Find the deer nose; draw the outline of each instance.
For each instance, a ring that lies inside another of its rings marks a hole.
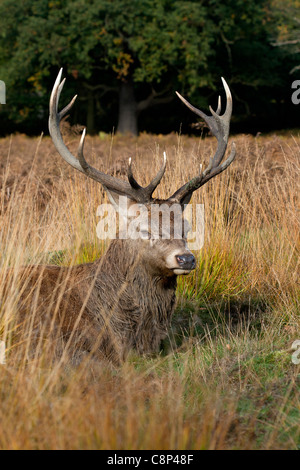
[[[176,258],[177,262],[181,269],[184,269],[191,270],[195,269],[196,264],[196,260],[194,256],[191,254],[186,254],[182,255],[177,255]]]

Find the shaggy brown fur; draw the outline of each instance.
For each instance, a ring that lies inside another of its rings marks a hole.
[[[140,354],[146,354],[158,351],[161,340],[166,336],[175,304],[176,275],[164,265],[164,257],[177,246],[184,245],[183,240],[158,240],[155,246],[149,251],[149,240],[117,240],[112,241],[105,255],[95,262],[68,268],[53,266],[33,266],[25,268],[20,272],[20,278],[27,278],[20,293],[18,322],[21,342],[25,340],[24,330],[30,344],[29,351],[46,350],[56,357],[65,354],[67,358],[77,362],[88,353],[97,360],[108,359],[117,365],[124,360],[131,349],[135,349]]]

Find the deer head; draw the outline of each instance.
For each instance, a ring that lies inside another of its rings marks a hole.
[[[62,68],[57,77],[51,94],[50,103],[49,129],[54,145],[64,160],[74,168],[101,184],[107,193],[109,200],[115,208],[124,218],[131,229],[126,233],[131,242],[134,238],[134,248],[139,254],[139,258],[153,274],[168,276],[187,274],[195,268],[195,258],[187,247],[186,240],[187,235],[183,221],[183,210],[190,200],[194,191],[198,189],[229,166],[235,157],[235,145],[233,144],[230,156],[222,163],[227,147],[230,121],[232,110],[232,98],[228,85],[222,77],[227,100],[225,113],[221,116],[221,103],[220,96],[217,111],[210,110],[212,115],[208,116],[198,109],[194,107],[178,93],[177,94],[184,104],[205,121],[213,135],[217,138],[218,144],[215,155],[210,160],[208,167],[196,177],[186,183],[167,199],[163,200],[152,197],[164,174],[166,166],[166,157],[165,153],[163,163],[158,173],[146,187],[142,187],[134,177],[130,158],[128,168],[128,181],[124,181],[102,172],[89,165],[84,156],[83,150],[86,131],[83,131],[78,150],[78,159],[71,153],[64,143],[60,130],[60,121],[71,109],[77,97],[76,95],[67,106],[59,112],[58,108],[59,98],[66,79],[61,82]],[[139,212],[139,234],[137,238],[131,223],[136,214],[133,217],[132,210],[135,206]],[[126,210],[120,209],[120,197],[126,197],[128,202]],[[153,222],[153,207],[157,208],[158,216]],[[169,218],[170,222],[167,229],[163,221]]]

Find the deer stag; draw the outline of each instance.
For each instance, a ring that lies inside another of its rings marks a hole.
[[[178,93],[177,94],[184,104],[205,121],[218,143],[216,153],[203,172],[186,183],[166,200],[157,199],[152,197],[164,174],[166,165],[166,156],[160,170],[153,180],[145,187],[140,186],[134,177],[130,159],[128,169],[128,181],[121,180],[97,170],[88,164],[83,153],[85,134],[84,130],[80,141],[77,159],[64,144],[60,129],[60,121],[73,106],[76,96],[71,101],[62,111],[58,112],[59,99],[66,79],[61,82],[62,70],[60,70],[52,91],[50,102],[49,130],[53,142],[60,155],[68,164],[88,177],[100,183],[105,190],[111,203],[119,211],[119,197],[126,197],[130,208],[134,204],[146,208],[140,227],[140,238],[134,240],[129,231],[128,237],[113,239],[103,257],[92,263],[66,268],[55,266],[45,266],[41,275],[40,267],[31,267],[31,278],[39,287],[38,310],[44,318],[37,315],[36,325],[33,329],[38,340],[49,338],[49,327],[56,332],[60,346],[68,346],[72,354],[77,357],[89,353],[98,360],[107,359],[116,364],[123,360],[132,348],[141,354],[156,352],[162,339],[166,336],[175,304],[176,276],[190,273],[195,267],[195,258],[187,247],[185,232],[179,237],[174,236],[175,219],[171,220],[170,237],[164,237],[164,227],[161,223],[149,226],[148,221],[151,208],[155,203],[163,215],[174,203],[180,205],[183,209],[189,202],[194,191],[198,189],[229,166],[235,157],[235,147],[233,143],[231,155],[222,163],[227,147],[232,106],[232,97],[228,86],[222,77],[227,100],[225,113],[221,115],[220,97],[217,112],[210,109],[212,115],[208,116],[193,106]],[[55,294],[62,285],[64,294],[60,296],[58,304],[54,304]],[[28,299],[23,307],[28,309]],[[46,308],[52,302],[53,308]],[[182,210],[180,224],[183,219]]]

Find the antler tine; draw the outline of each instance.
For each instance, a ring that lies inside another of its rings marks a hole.
[[[220,115],[221,109],[221,96],[219,96],[218,99],[218,104],[216,112],[217,115]]]
[[[130,157],[129,159],[128,172],[128,179],[131,186],[135,189],[139,191],[143,191],[146,196],[150,199],[157,186],[158,186],[165,172],[166,166],[166,154],[164,151],[164,158],[163,163],[160,169],[157,174],[149,184],[147,187],[141,187],[135,179],[133,175],[132,168],[132,164],[131,166],[132,161]]]
[[[167,157],[166,156],[166,152],[164,152],[163,155],[163,163],[160,169],[157,174],[150,183],[145,189],[146,192],[151,196],[156,188],[159,184],[165,172],[166,166]]]
[[[128,169],[128,178],[129,182],[132,187],[132,188],[137,189],[142,189],[142,188],[135,179],[133,175],[132,168],[132,160],[130,156],[129,160]]]
[[[203,112],[197,108],[195,107],[184,98],[180,93],[176,91],[176,93],[180,100],[193,112],[205,120],[206,120],[208,116]]]
[[[63,109],[61,113],[58,112],[58,106],[60,94],[64,84],[64,80],[61,84],[62,69],[61,68],[54,84],[50,99],[49,110],[49,131],[55,146],[65,161],[78,170],[82,171],[79,161],[75,158],[65,145],[63,141],[59,127],[60,122],[65,113],[63,113],[66,108],[71,109],[71,107],[74,103],[76,98],[75,96],[70,103]]]
[[[79,145],[77,155],[78,153],[78,159],[80,163],[80,164],[84,171],[87,171],[89,166],[84,157],[83,150],[85,139],[86,133],[86,129],[84,129],[82,133],[82,134]]]
[[[217,138],[218,146],[215,155],[210,159],[208,167],[199,175],[184,185],[173,194],[170,199],[174,199],[178,201],[189,200],[193,192],[201,186],[205,184],[208,180],[225,170],[231,163],[234,159],[235,155],[235,145],[233,144],[230,156],[222,163],[227,147],[232,109],[232,98],[230,90],[224,78],[222,76],[222,80],[226,95],[226,107],[225,112],[221,116],[221,100],[219,96],[217,111],[215,111],[209,106],[212,115],[208,116],[200,110],[193,106],[178,93],[177,94],[184,104],[196,114],[204,119],[212,133]]]
[[[229,87],[227,83],[223,77],[221,77],[222,82],[225,90],[226,96],[226,109],[224,113],[224,117],[225,116],[230,120],[232,113],[232,96]]]
[[[107,191],[112,191],[120,195],[128,196],[138,202],[150,202],[152,193],[159,183],[164,172],[165,164],[163,169],[160,170],[158,174],[146,188],[143,188],[137,183],[132,174],[131,161],[129,162],[128,175],[129,182],[127,182],[106,174],[90,166],[85,159],[83,151],[86,133],[85,128],[82,134],[77,153],[78,159],[71,153],[63,141],[59,125],[61,120],[71,109],[77,97],[77,95],[72,99],[68,105],[58,112],[59,99],[66,79],[61,80],[62,76],[62,69],[60,69],[51,94],[49,106],[49,131],[54,144],[56,148],[64,160],[73,167],[87,176],[102,184]]]

